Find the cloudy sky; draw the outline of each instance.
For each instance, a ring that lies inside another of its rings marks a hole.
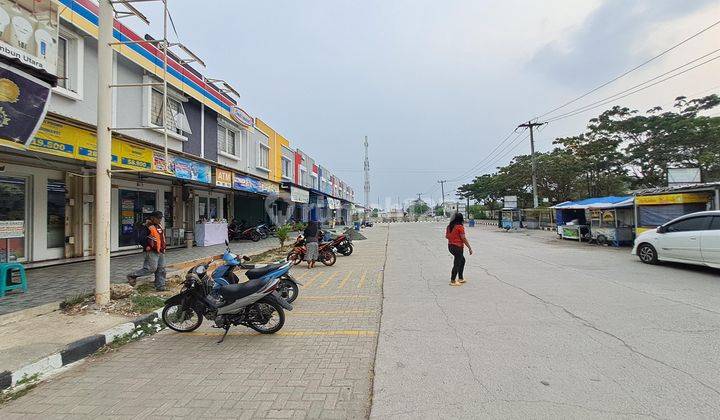
[[[422,191],[425,199],[440,200],[439,179],[456,179],[478,165],[463,181],[509,161],[514,154],[530,152],[528,142],[508,140],[488,159],[488,155],[517,124],[542,114],[582,94],[655,55],[683,39],[720,20],[720,0],[549,0],[539,1],[423,0],[286,0],[264,1],[236,0],[174,0],[169,3],[179,39],[207,62],[206,75],[229,80],[242,94],[241,105],[253,115],[260,116],[302,149],[352,184],[362,201],[362,140],[367,134],[370,144],[372,202],[412,198]],[[720,25],[603,89],[544,118],[550,118],[607,97],[720,48]],[[720,91],[720,59],[617,102],[643,110],[655,105],[669,106],[677,95],[698,96]],[[549,124],[537,136],[537,149],[547,151],[555,137],[581,133],[588,119],[612,104]],[[132,24],[135,29],[158,35],[162,19],[152,4],[140,5],[151,18],[151,28]],[[459,182],[446,187],[447,198]]]

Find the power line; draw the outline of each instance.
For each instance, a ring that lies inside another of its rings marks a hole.
[[[623,95],[623,93],[627,92],[644,85],[651,81],[684,67],[693,62],[697,61],[697,59],[676,68],[623,91],[617,93],[609,97],[592,103],[585,106],[561,115],[551,118],[546,122],[554,122],[566,118],[574,116],[579,114],[599,107],[620,99],[630,96],[666,81],[681,75],[720,58],[720,56],[716,56],[689,68],[648,85]],[[709,53],[699,59],[701,59],[713,53]]]
[[[450,179],[447,181],[453,182],[462,179],[466,178],[468,174],[469,174],[476,170],[478,166],[479,166],[501,147],[504,144],[510,139],[511,136],[517,132],[517,129],[515,128],[497,145],[495,147],[492,151],[477,163],[470,168],[459,176],[455,178]],[[516,137],[513,141],[520,135],[523,133],[521,131]]]
[[[575,98],[561,105],[556,107],[545,113],[535,117],[536,120],[548,115],[573,103],[601,89],[635,71],[670,52],[707,31],[720,24],[720,19],[696,33],[687,38],[686,38],[647,60],[632,68],[606,82]]]

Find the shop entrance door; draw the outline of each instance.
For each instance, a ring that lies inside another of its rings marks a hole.
[[[135,230],[148,219],[150,213],[156,211],[156,204],[157,200],[156,193],[152,192],[129,190],[119,189],[119,227],[118,244],[120,248],[124,247],[135,246]]]
[[[21,177],[8,177],[0,176],[0,221],[20,221],[24,222],[24,227],[25,237],[12,238],[8,239],[0,239],[0,261],[5,261],[8,254],[10,261],[25,261],[27,257],[26,249],[28,248],[28,244],[26,240],[31,232],[27,215],[28,210],[27,203],[28,192],[27,187],[28,183],[27,178]]]

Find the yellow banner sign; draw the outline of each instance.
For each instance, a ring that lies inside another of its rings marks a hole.
[[[637,196],[636,201],[637,205],[658,205],[675,204],[698,203],[707,203],[710,199],[710,195],[706,193],[678,193],[676,194],[650,195],[648,196]]]
[[[29,149],[38,152],[87,161],[95,162],[97,154],[97,143],[95,133],[89,130],[48,120],[44,120],[35,138],[30,144]],[[126,142],[113,137],[112,144],[112,165],[129,169],[147,170],[151,168],[152,162],[152,149]]]

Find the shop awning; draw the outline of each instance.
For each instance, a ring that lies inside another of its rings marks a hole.
[[[581,210],[591,208],[606,209],[628,207],[632,207],[634,203],[634,196],[608,196],[606,197],[599,197],[591,198],[575,201],[567,201],[551,207],[557,210]]]

